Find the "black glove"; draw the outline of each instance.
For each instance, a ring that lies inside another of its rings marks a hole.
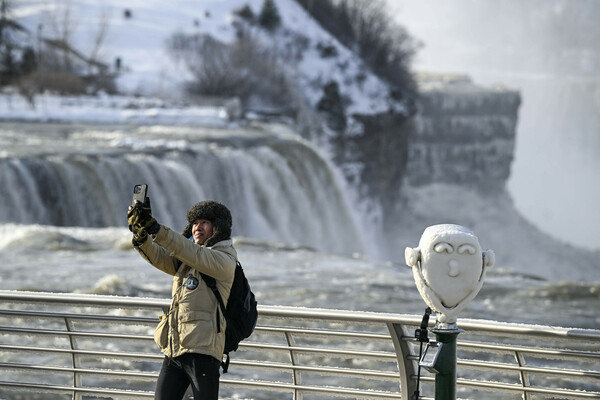
[[[132,242],[134,246],[138,246],[142,244],[147,240],[148,236],[148,232],[139,228],[140,211],[140,207],[131,207],[130,205],[128,212],[128,219],[129,229],[133,234],[133,238]]]
[[[147,240],[149,234],[156,234],[160,228],[160,224],[152,217],[151,210],[150,199],[146,197],[146,200],[143,204],[138,202],[134,206],[129,208],[128,217],[129,229],[134,235],[134,245],[139,245],[143,243]]]
[[[133,232],[132,244],[137,247],[143,244],[148,238],[148,232],[145,230],[136,231],[138,230],[134,231]]]

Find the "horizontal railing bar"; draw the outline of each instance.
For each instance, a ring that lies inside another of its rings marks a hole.
[[[473,351],[482,350],[489,350],[498,353],[512,354],[516,352],[526,354],[530,354],[552,356],[557,356],[560,358],[574,358],[572,359],[587,358],[600,359],[600,352],[583,351],[579,350],[565,349],[539,348],[530,347],[505,344],[499,344],[464,341],[457,341],[457,346],[458,350],[463,350],[468,351],[472,349]],[[400,340],[411,342],[418,343],[415,337],[409,336],[402,336]],[[545,357],[549,359],[553,357]]]
[[[269,350],[292,351],[300,353],[315,353],[325,356],[352,357],[357,357],[374,358],[385,361],[396,361],[396,354],[379,352],[370,352],[343,350],[322,348],[296,347],[292,347],[277,345],[268,345],[253,343],[240,344],[240,349],[245,348],[250,349]],[[31,346],[22,346],[0,345],[0,350],[41,352],[60,353],[84,355],[91,355],[111,357],[128,357],[163,358],[159,355],[136,353],[112,352],[86,350],[80,350],[62,349]]]
[[[381,380],[398,380],[398,373],[388,373],[379,371],[341,368],[318,366],[313,367],[278,363],[268,363],[260,361],[255,361],[241,360],[239,361],[232,361],[230,365],[239,367],[268,369],[291,372],[295,371],[312,372],[322,374],[329,374],[359,376],[371,379],[378,378]],[[13,369],[23,369],[43,371],[48,371],[115,376],[132,377],[148,379],[157,377],[159,373],[121,371],[52,366],[44,366],[29,364],[20,364],[0,362],[0,368]]]
[[[354,389],[339,387],[315,386],[288,384],[280,382],[237,380],[221,379],[221,384],[240,387],[251,388],[249,389],[261,388],[269,390],[284,390],[288,392],[317,393],[334,395],[339,396],[357,396],[369,399],[376,398],[386,398],[401,399],[400,393],[396,392],[388,392],[382,391]]]
[[[402,399],[399,393],[344,388],[309,386],[288,384],[276,382],[259,381],[237,380],[221,379],[221,385],[225,385],[250,388],[252,389],[283,390],[290,392],[294,391],[327,394],[339,396],[355,396],[367,398],[381,398]],[[132,391],[102,388],[96,388],[74,387],[55,385],[48,385],[33,383],[26,383],[8,382],[0,381],[0,386],[14,387],[28,389],[38,389],[46,391],[55,391],[97,394],[104,395],[108,394],[112,395],[131,396],[154,397],[154,392],[138,391]]]
[[[6,311],[6,314],[22,316],[43,317],[58,318],[63,319],[96,320],[122,322],[130,322],[148,324],[151,326],[158,323],[158,319],[153,318],[135,317],[83,314],[57,313],[33,312],[29,311],[0,310],[0,314]],[[332,336],[343,338],[361,339],[370,340],[391,340],[389,335],[356,332],[328,331],[322,331],[311,329],[293,328],[269,329],[258,325],[255,329],[256,332],[261,331],[266,331],[284,333],[315,335]],[[83,335],[84,331],[63,331],[57,330],[53,332],[57,334]],[[12,330],[16,332],[19,329],[27,329],[25,328],[8,328],[0,327],[0,331],[8,331]],[[108,337],[109,333],[102,336]],[[30,333],[36,333],[33,329]],[[40,329],[37,333],[43,333]]]
[[[578,329],[559,327],[510,323],[482,320],[475,320],[465,319],[460,321],[459,328],[463,329],[467,333],[471,335],[483,334],[487,335],[498,336],[504,334],[512,336],[521,336],[525,335],[529,337],[552,339],[563,339],[587,341],[596,341],[600,340],[600,330],[594,329]]]
[[[37,303],[41,302],[45,303],[62,304],[67,304],[79,306],[82,304],[111,307],[112,306],[148,309],[168,307],[170,304],[170,300],[165,299],[117,296],[64,293],[31,292],[21,291],[12,291],[0,290],[0,300],[9,301],[15,301]]]
[[[320,321],[343,322],[350,322],[356,324],[369,324],[384,325],[389,322],[405,325],[411,325],[418,326],[421,321],[421,317],[412,315],[376,313],[361,311],[350,311],[321,309],[278,306],[259,306],[258,312],[263,318],[285,319],[285,320],[296,319]]]
[[[458,349],[465,348],[489,350],[496,352],[512,353],[517,352],[525,354],[530,354],[565,357],[586,358],[596,358],[600,359],[600,352],[594,352],[566,349],[536,348],[530,347],[511,345],[498,344],[475,342],[463,342],[459,341],[457,344]]]
[[[27,346],[4,345],[0,345],[0,350],[17,351],[28,351],[37,352],[58,353],[92,356],[119,358],[121,357],[126,358],[160,359],[160,360],[164,359],[164,355],[159,354],[141,353],[112,352],[104,351],[83,350],[75,349],[63,349],[39,347]]]
[[[286,364],[280,363],[270,363],[257,360],[256,361],[244,360],[236,361],[232,360],[231,365],[249,368],[257,368],[291,372],[298,371],[333,374],[337,374],[357,376],[372,378],[380,378],[384,380],[397,380],[399,376],[397,371],[396,373],[362,369],[353,369],[332,367],[328,367],[319,365],[314,367],[310,366]]]
[[[12,291],[0,290],[0,300],[11,301],[81,305],[83,303],[90,305],[126,307],[148,309],[170,307],[170,300],[151,298],[136,298],[120,296],[92,295],[77,294]],[[259,314],[264,317],[288,318],[293,317],[305,319],[312,319],[342,321],[350,321],[356,323],[384,323],[390,321],[390,314],[384,315],[376,313],[317,309],[304,309],[300,308],[258,305]],[[408,315],[396,315],[391,320],[396,322],[420,324],[420,317]]]
[[[134,339],[153,340],[153,336],[149,335],[123,334],[106,333],[89,331],[77,331],[55,330],[31,328],[9,327],[0,327],[0,332],[24,333],[35,334],[47,334],[73,336],[81,336],[124,339]],[[261,326],[257,326],[255,331],[265,331],[283,333],[318,335],[323,335],[333,337],[360,339],[366,339],[370,340],[374,339],[387,340],[391,340],[389,335],[372,334],[356,332],[323,331],[315,330],[293,329],[284,328],[274,329],[266,329]],[[114,319],[116,322],[120,317]],[[86,318],[80,315],[79,318]]]
[[[421,317],[408,315],[377,313],[358,311],[344,311],[321,309],[309,309],[280,306],[264,306],[258,310],[263,317],[296,318],[319,320],[329,320],[359,323],[397,323],[405,325],[418,326],[421,321]],[[594,329],[578,329],[509,323],[484,320],[461,319],[458,326],[470,334],[485,334],[496,335],[504,333],[514,335],[524,335],[536,337],[559,338],[574,340],[600,340],[600,330]]]
[[[138,340],[154,340],[152,335],[128,334],[104,333],[100,332],[78,331],[55,330],[49,329],[26,328],[0,327],[0,332],[6,332],[22,334],[60,335],[78,337],[85,337],[104,338],[115,339]]]
[[[600,373],[592,371],[567,369],[561,369],[542,367],[536,367],[520,366],[516,364],[509,364],[485,361],[485,362],[473,360],[458,360],[456,364],[468,368],[472,368],[478,370],[483,369],[500,371],[523,372],[538,374],[545,373],[543,374],[559,375],[567,377],[578,377],[582,378],[585,377],[591,379],[596,378],[600,378]]]
[[[28,364],[16,364],[1,362],[0,364],[0,368],[13,369],[21,369],[41,371],[48,371],[59,372],[74,373],[92,375],[119,376],[131,378],[154,379],[158,378],[158,373],[144,372],[134,372],[124,371],[106,370],[83,368],[64,367],[54,366],[44,366]]]
[[[15,315],[21,317],[39,317],[67,319],[111,321],[126,322],[145,324],[158,324],[159,318],[123,316],[94,314],[69,313],[61,312],[46,312],[40,311],[18,310],[10,310],[2,309],[0,311],[0,315],[4,314],[7,315]]]
[[[42,347],[28,346],[0,345],[0,350],[44,352],[95,356],[112,357],[136,358],[159,359],[163,360],[164,356],[158,354],[140,353],[111,352],[87,350],[69,349],[61,349]],[[261,349],[291,350],[298,352],[305,352],[318,353],[324,355],[334,355],[352,357],[372,357],[384,360],[395,360],[395,355],[383,353],[374,353],[354,351],[348,351],[331,349],[296,347],[278,346],[273,346],[255,345]],[[248,343],[243,346],[252,347],[252,344]]]
[[[240,344],[240,348],[264,350],[272,350],[301,353],[319,353],[325,355],[345,357],[357,357],[374,358],[382,360],[389,360],[396,361],[396,354],[394,353],[376,352],[362,351],[346,349],[336,349],[313,347],[293,346],[269,344],[250,342],[246,343],[242,342]]]
[[[254,332],[264,331],[265,332],[286,333],[312,335],[332,336],[357,339],[382,340],[390,340],[390,336],[386,334],[382,334],[367,332],[353,332],[329,330],[307,329],[296,327],[277,327],[257,325]],[[158,323],[158,318],[117,316],[104,315],[49,312],[9,310],[0,310],[0,314],[6,313],[10,315],[27,316],[44,317],[78,319],[97,319],[113,321],[118,321]],[[0,330],[7,330],[12,328],[0,327]],[[65,332],[72,333],[67,331],[55,331],[58,333]]]
[[[516,384],[485,381],[468,380],[459,378],[457,381],[457,386],[471,387],[475,387],[489,389],[495,389],[507,392],[536,393],[547,395],[557,395],[566,396],[569,398],[576,397],[600,399],[600,392],[587,392],[579,390],[558,389],[527,386],[523,386]]]
[[[240,348],[267,350],[291,351],[301,353],[316,353],[329,356],[374,358],[387,361],[396,361],[396,355],[391,353],[377,352],[368,352],[362,351],[304,347],[277,345],[268,345],[256,343],[240,343]],[[0,350],[23,351],[31,351],[59,353],[119,357],[137,357],[156,358],[161,356],[152,354],[115,352],[69,349],[61,349],[30,346],[26,346],[0,345]]]
[[[470,360],[461,359],[457,359],[457,365],[462,365],[469,367],[476,365],[473,363],[480,363],[479,368],[474,368],[477,369],[506,370],[519,371],[523,371],[527,372],[529,369],[533,369],[533,367],[521,367],[516,364],[512,364],[494,363],[488,361],[482,362]],[[600,376],[600,374],[592,371],[584,370],[578,370],[550,369],[552,368],[547,369],[536,367],[538,369],[537,372],[542,372],[540,371],[551,373],[551,371],[556,371],[556,374],[563,375],[563,374],[567,375],[562,371],[575,371],[575,376],[577,371],[581,371],[583,375],[589,376],[591,378],[595,376]],[[419,359],[418,355],[408,355],[406,358],[413,361],[418,361]]]
[[[75,393],[83,393],[103,395],[113,395],[133,397],[143,397],[154,398],[154,392],[144,391],[121,390],[106,388],[98,388],[76,387],[56,385],[48,385],[36,383],[28,383],[0,381],[0,387],[10,387],[26,389],[37,389],[43,391],[47,391]]]
[[[524,393],[528,392],[533,393],[538,393],[544,395],[558,395],[565,396],[570,399],[574,396],[578,398],[585,398],[600,399],[600,392],[589,392],[577,390],[546,388],[527,386],[516,384],[500,382],[486,381],[470,380],[462,378],[457,378],[457,386],[477,388],[487,390],[495,389],[500,391],[513,393],[516,392]],[[435,378],[430,376],[420,376],[421,381],[431,383],[435,382]],[[410,376],[416,380],[417,376]]]
[[[256,327],[255,332],[291,333],[296,334],[320,336],[332,336],[357,339],[363,339],[389,341],[391,335],[387,334],[372,333],[370,332],[342,331],[314,329],[310,329],[298,327],[278,327],[263,325]]]
[[[141,340],[154,340],[153,336],[149,335],[131,334],[123,334],[107,333],[88,331],[74,331],[58,330],[31,328],[9,327],[0,327],[0,332],[6,332],[26,334],[44,334],[69,336],[86,337],[96,337],[116,339]],[[337,336],[369,339],[371,337],[358,334],[354,335],[343,332],[328,331],[330,336]],[[284,328],[280,330],[283,334],[287,332],[293,333],[302,332],[297,330],[289,330]],[[256,342],[247,342],[240,345],[242,347],[249,343],[254,343],[259,344]],[[291,347],[284,347],[289,350]],[[390,340],[389,335],[386,339]],[[261,329],[258,326],[256,330]],[[314,333],[311,331],[307,333]]]

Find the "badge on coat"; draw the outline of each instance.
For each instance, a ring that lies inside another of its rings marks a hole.
[[[189,290],[193,290],[197,288],[199,284],[199,279],[194,276],[190,273],[185,276],[185,280],[183,284],[183,286]]]

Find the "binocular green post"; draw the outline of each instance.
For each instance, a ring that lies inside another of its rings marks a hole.
[[[435,329],[432,331],[436,336],[436,340],[442,345],[435,364],[436,373],[435,378],[435,400],[456,400],[456,368],[457,358],[456,351],[457,335],[463,331],[459,329],[449,330],[441,330]]]

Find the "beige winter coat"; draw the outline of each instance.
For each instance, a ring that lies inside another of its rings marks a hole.
[[[234,278],[237,256],[231,240],[220,241],[210,248],[198,245],[166,227],[162,226],[153,241],[148,240],[135,249],[156,268],[173,276],[172,301],[169,313],[158,325],[155,339],[164,354],[171,357],[176,357],[186,353],[207,354],[221,361],[225,340],[225,319],[219,308],[218,302],[214,294],[201,277],[200,272],[215,278],[219,292],[226,304]]]

